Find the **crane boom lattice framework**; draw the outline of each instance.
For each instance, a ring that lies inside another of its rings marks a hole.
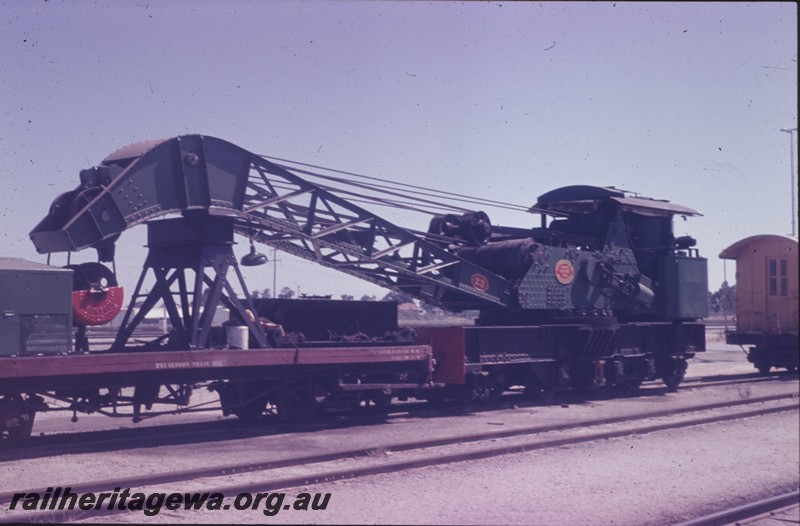
[[[314,262],[452,310],[497,306],[509,308],[513,303],[511,282],[444,249],[440,244],[393,224],[285,168],[228,142],[208,136],[192,135],[135,144],[112,153],[98,166],[81,172],[81,185],[56,199],[48,215],[30,234],[38,253],[74,251],[95,247],[101,261],[112,261],[114,242],[125,229],[171,214],[183,214],[183,221],[196,217],[205,222],[201,233],[165,234],[174,228],[151,229],[147,267],[155,269],[157,280],[164,293],[177,279],[183,292],[186,288],[182,276],[169,278],[164,269],[182,265],[157,263],[169,257],[167,245],[179,243],[183,235],[207,236],[214,230],[208,225],[231,222],[235,233]],[[183,323],[167,293],[162,294],[174,325],[188,324],[188,318],[197,329],[201,317],[186,313]],[[219,276],[231,267],[229,249],[222,259],[211,264]],[[214,295],[227,285],[203,276]],[[161,256],[154,255],[154,246],[162,246]],[[478,221],[477,230],[489,228]],[[223,236],[217,244],[231,243]],[[149,300],[149,308],[157,300],[155,296]],[[240,312],[242,305],[233,305]]]

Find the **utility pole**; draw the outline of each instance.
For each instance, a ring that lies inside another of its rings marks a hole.
[[[797,219],[796,206],[796,192],[794,165],[794,134],[799,128],[781,128],[780,131],[788,133],[790,137],[790,164],[791,186],[791,212],[792,216],[791,221],[792,228],[791,229],[791,236],[796,236],[796,223]]]
[[[273,282],[272,297],[276,299],[278,295],[276,283],[277,269],[277,263],[278,261],[276,257],[277,249],[273,246],[273,255],[272,259],[273,265]]]

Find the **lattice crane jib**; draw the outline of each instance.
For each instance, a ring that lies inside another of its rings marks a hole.
[[[223,140],[207,136],[189,135],[128,146],[110,155],[97,167],[81,172],[81,184],[74,190],[58,197],[47,216],[30,234],[38,252],[45,253],[96,248],[101,262],[113,259],[113,243],[125,229],[171,214],[206,214],[212,217],[231,217],[236,233],[303,258],[446,308],[457,310],[490,306],[509,308],[516,306],[511,281],[445,249],[442,245],[390,222],[277,164]]]

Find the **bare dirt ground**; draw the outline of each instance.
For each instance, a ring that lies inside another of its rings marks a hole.
[[[262,508],[243,511],[162,512],[150,519],[134,514],[104,518],[115,522],[226,523],[443,524],[499,524],[584,525],[611,524],[634,525],[673,524],[693,517],[793,489],[798,487],[798,413],[781,414],[673,431],[490,459],[286,490],[288,503],[300,492],[331,493],[327,509],[312,511],[283,511],[272,517],[265,516]]]

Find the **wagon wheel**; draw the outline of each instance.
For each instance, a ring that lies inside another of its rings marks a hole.
[[[364,403],[363,408],[361,405],[362,399],[355,403],[354,409],[359,410],[363,410],[368,412],[381,414],[386,413],[391,406],[392,395],[385,393],[382,391],[376,391],[367,394],[363,399]]]
[[[668,391],[673,392],[677,391],[679,386],[682,381],[684,377],[685,371],[681,369],[676,369],[671,374],[662,377],[662,380],[666,386]]]
[[[247,421],[255,420],[261,417],[267,408],[268,398],[267,388],[258,381],[252,381],[243,383],[231,382],[217,386],[216,389],[219,393],[224,414],[232,414],[241,419]]]
[[[477,389],[472,389],[467,392],[467,400],[470,402],[487,403],[493,403],[499,400],[505,391],[505,387],[497,386],[498,387],[493,387]]]
[[[381,392],[370,398],[375,408],[381,411],[387,411],[391,406],[392,395]]]
[[[0,427],[0,448],[7,447],[11,447],[19,444],[30,438],[36,411],[27,407],[22,395],[9,395],[0,400],[0,423],[2,423],[2,427]],[[14,423],[10,427],[8,423]]]
[[[643,382],[642,378],[629,377],[624,380],[622,386],[623,390],[630,393],[634,393],[638,392]]]
[[[317,418],[322,414],[322,409],[320,404],[306,387],[298,389],[286,391],[281,396],[277,402],[278,413],[283,420],[298,422],[307,422]]]
[[[668,391],[673,392],[677,391],[679,385],[683,380],[686,372],[687,366],[685,359],[678,357],[673,357],[663,361],[660,365],[657,362],[657,370]]]
[[[525,387],[525,394],[530,397],[545,404],[550,404],[555,400],[556,389],[554,385],[546,385],[538,379],[532,379]]]
[[[257,399],[231,410],[234,415],[243,420],[248,421],[256,420],[262,416],[266,408],[266,401],[262,399]]]
[[[468,386],[463,392],[463,401],[467,403],[493,403],[500,399],[500,398],[506,389],[504,384],[492,384],[489,382],[479,385]]]
[[[760,361],[755,363],[755,366],[760,373],[763,374],[769,374],[771,367],[771,365],[767,362],[760,362]]]
[[[441,407],[445,405],[447,399],[444,394],[441,390],[436,390],[432,389],[424,395],[424,399],[429,403],[435,407]]]

